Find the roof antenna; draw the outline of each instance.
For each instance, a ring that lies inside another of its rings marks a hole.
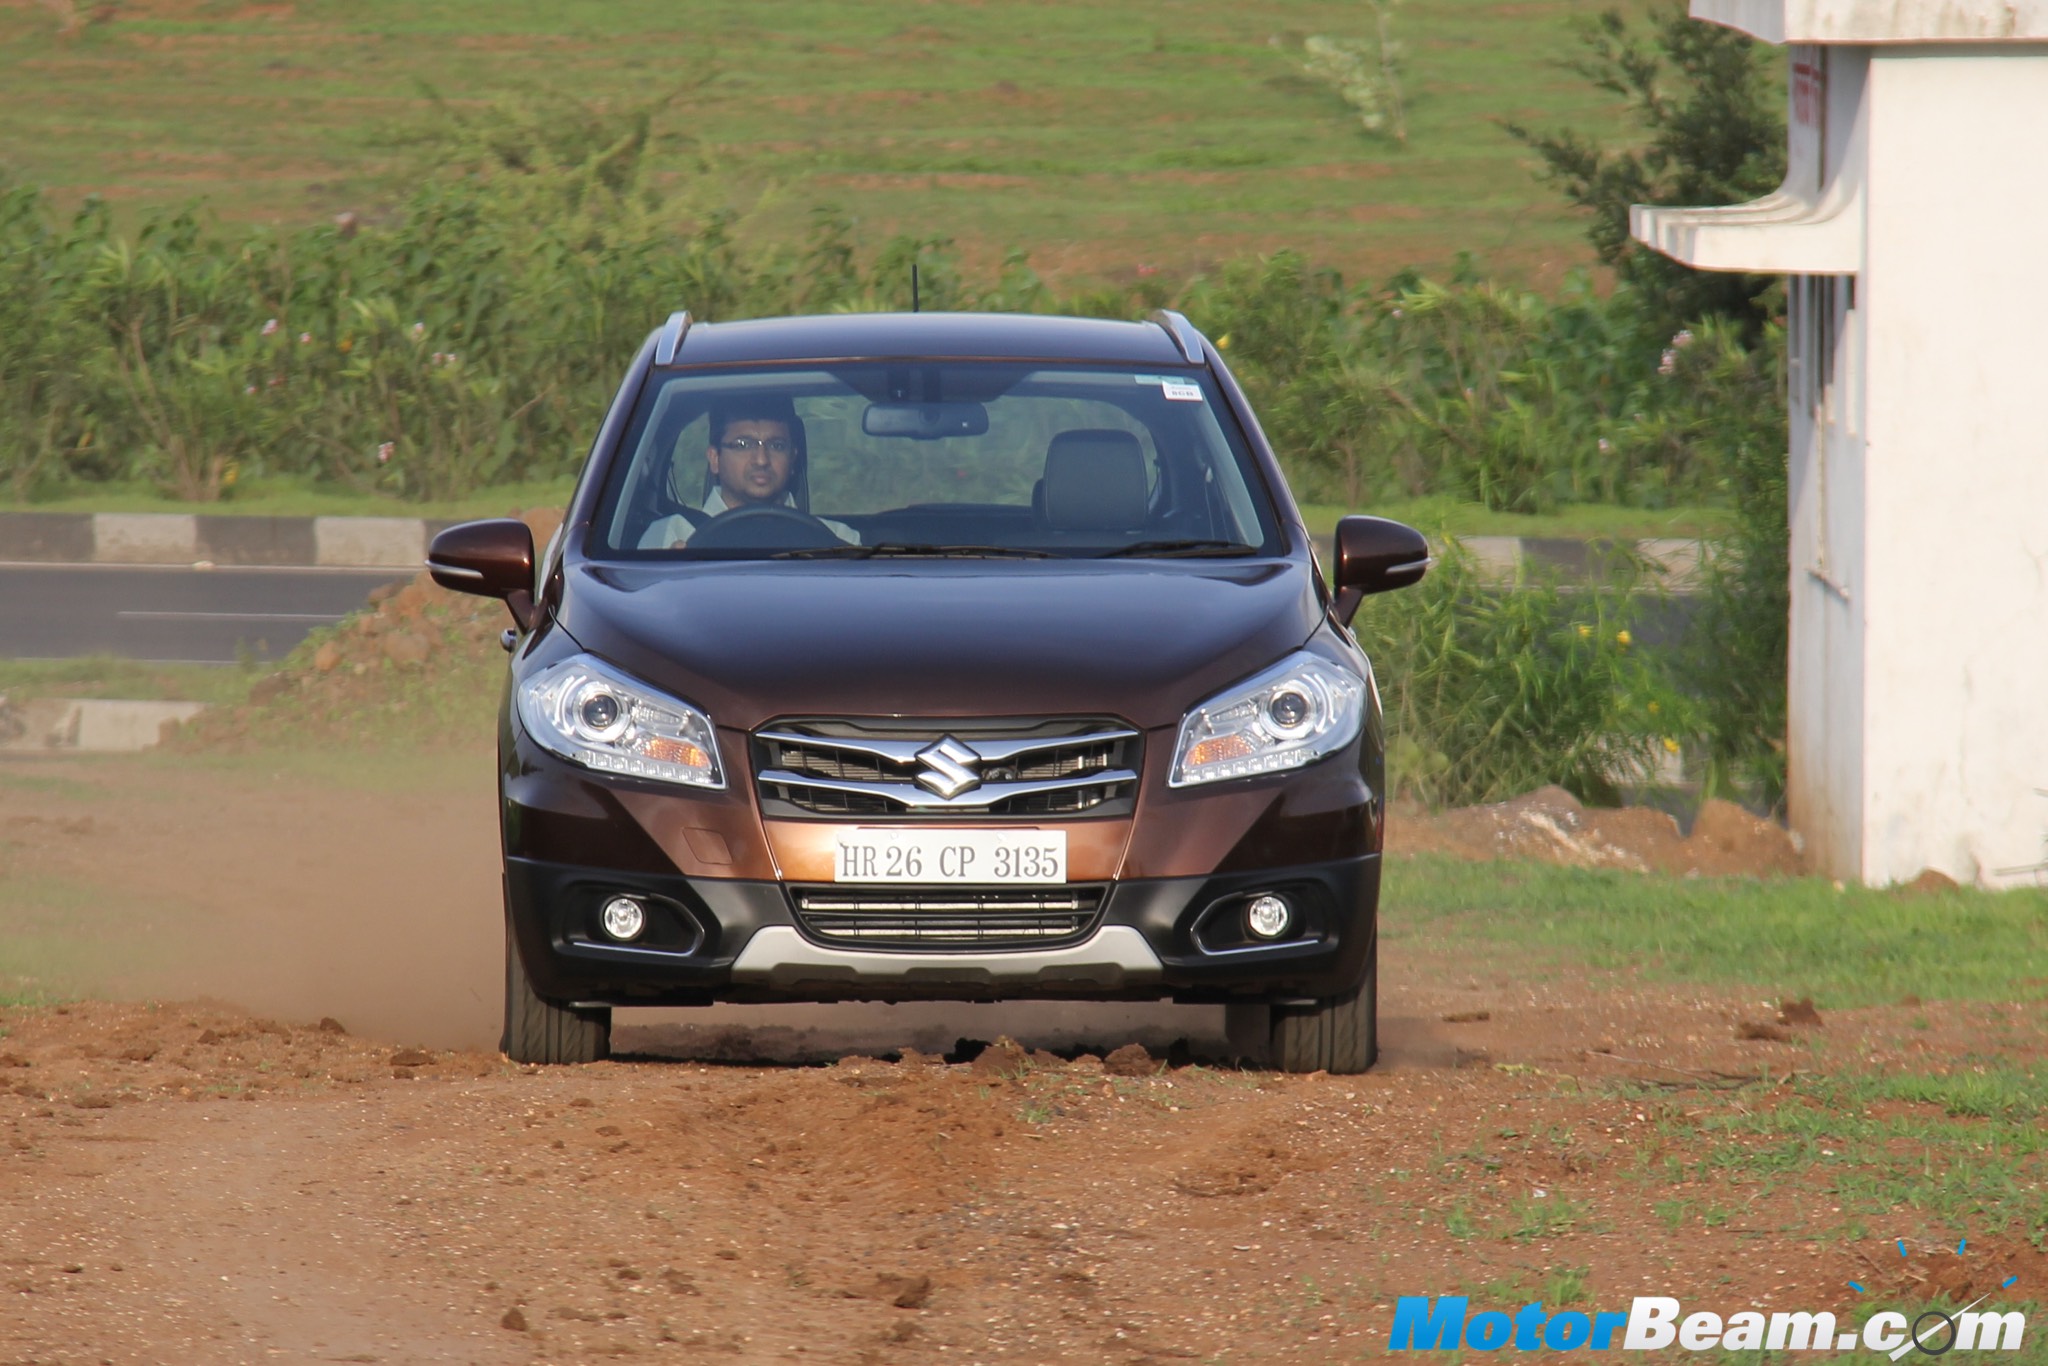
[[[917,261],[913,260],[911,264],[911,300],[913,313],[921,311],[920,306],[919,273]]]

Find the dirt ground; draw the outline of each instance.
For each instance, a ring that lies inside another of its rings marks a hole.
[[[1760,1183],[1695,1123],[1754,1103],[1796,1069],[1963,1062],[1995,1038],[2022,1060],[2048,1056],[2041,1012],[1994,1004],[1869,1009],[1768,1028],[1775,1001],[1552,975],[1388,925],[1382,972],[1383,1064],[1363,1078],[1283,1077],[1221,1066],[1217,1011],[955,1006],[619,1015],[620,1060],[578,1069],[521,1069],[495,1055],[499,941],[488,759],[350,783],[288,767],[43,760],[0,770],[0,889],[11,888],[10,948],[88,999],[0,1011],[0,1362],[582,1362],[625,1357],[742,1362],[1329,1362],[1380,1356],[1397,1295],[1469,1292],[1490,1308],[1540,1299],[1622,1310],[1633,1293],[1669,1293],[1735,1307],[1851,1308],[1850,1280],[1893,1289],[1934,1263],[1899,1261],[1894,1236],[1939,1261],[1934,1232],[1868,1208],[1869,1237],[1842,1238],[1843,1202],[1817,1182]],[[1940,1273],[1967,1289],[1981,1267],[2048,1283],[2048,1258],[2026,1242],[1994,1240]],[[1723,1207],[1720,1223],[1660,1219],[1653,1194]],[[1158,1060],[1105,1055],[1139,1038]]]

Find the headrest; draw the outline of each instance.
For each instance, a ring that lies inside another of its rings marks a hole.
[[[1044,482],[1045,515],[1049,525],[1056,530],[1123,531],[1139,528],[1146,518],[1148,488],[1142,448],[1135,433],[1112,429],[1083,429],[1059,433],[1048,445]]]

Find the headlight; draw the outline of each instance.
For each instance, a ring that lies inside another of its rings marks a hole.
[[[1318,655],[1302,652],[1244,683],[1203,703],[1183,718],[1168,785],[1180,787],[1295,768],[1309,764],[1349,744],[1360,732],[1364,713],[1365,679]]]
[[[712,789],[725,787],[711,721],[702,711],[606,668],[588,655],[578,655],[543,669],[520,684],[517,696],[519,716],[529,735],[549,751],[594,770]]]

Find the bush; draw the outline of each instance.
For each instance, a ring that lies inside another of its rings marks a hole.
[[[1285,254],[1231,266],[1188,291],[1188,310],[1226,347],[1298,489],[1312,499],[1361,506],[1376,498],[1446,495],[1503,511],[1540,512],[1579,502],[1653,507],[1719,501],[1726,493],[1726,423],[1742,434],[1775,420],[1776,401],[1758,409],[1740,363],[1751,351],[1727,326],[1698,329],[1704,350],[1736,364],[1674,365],[1672,357],[1694,344],[1695,332],[1663,333],[1639,296],[1625,287],[1603,300],[1578,276],[1556,301],[1480,280],[1467,269],[1441,284],[1404,274],[1375,292],[1350,290],[1332,273],[1311,271],[1299,256]]]
[[[1612,804],[1621,786],[1646,780],[1659,754],[1685,726],[1684,704],[1634,644],[1637,566],[1617,560],[1611,580],[1592,589],[1566,589],[1554,583],[1509,584],[1490,581],[1473,558],[1451,541],[1421,586],[1365,602],[1353,627],[1382,685],[1390,789],[1437,806],[1491,801],[1556,782],[1586,801]]]

